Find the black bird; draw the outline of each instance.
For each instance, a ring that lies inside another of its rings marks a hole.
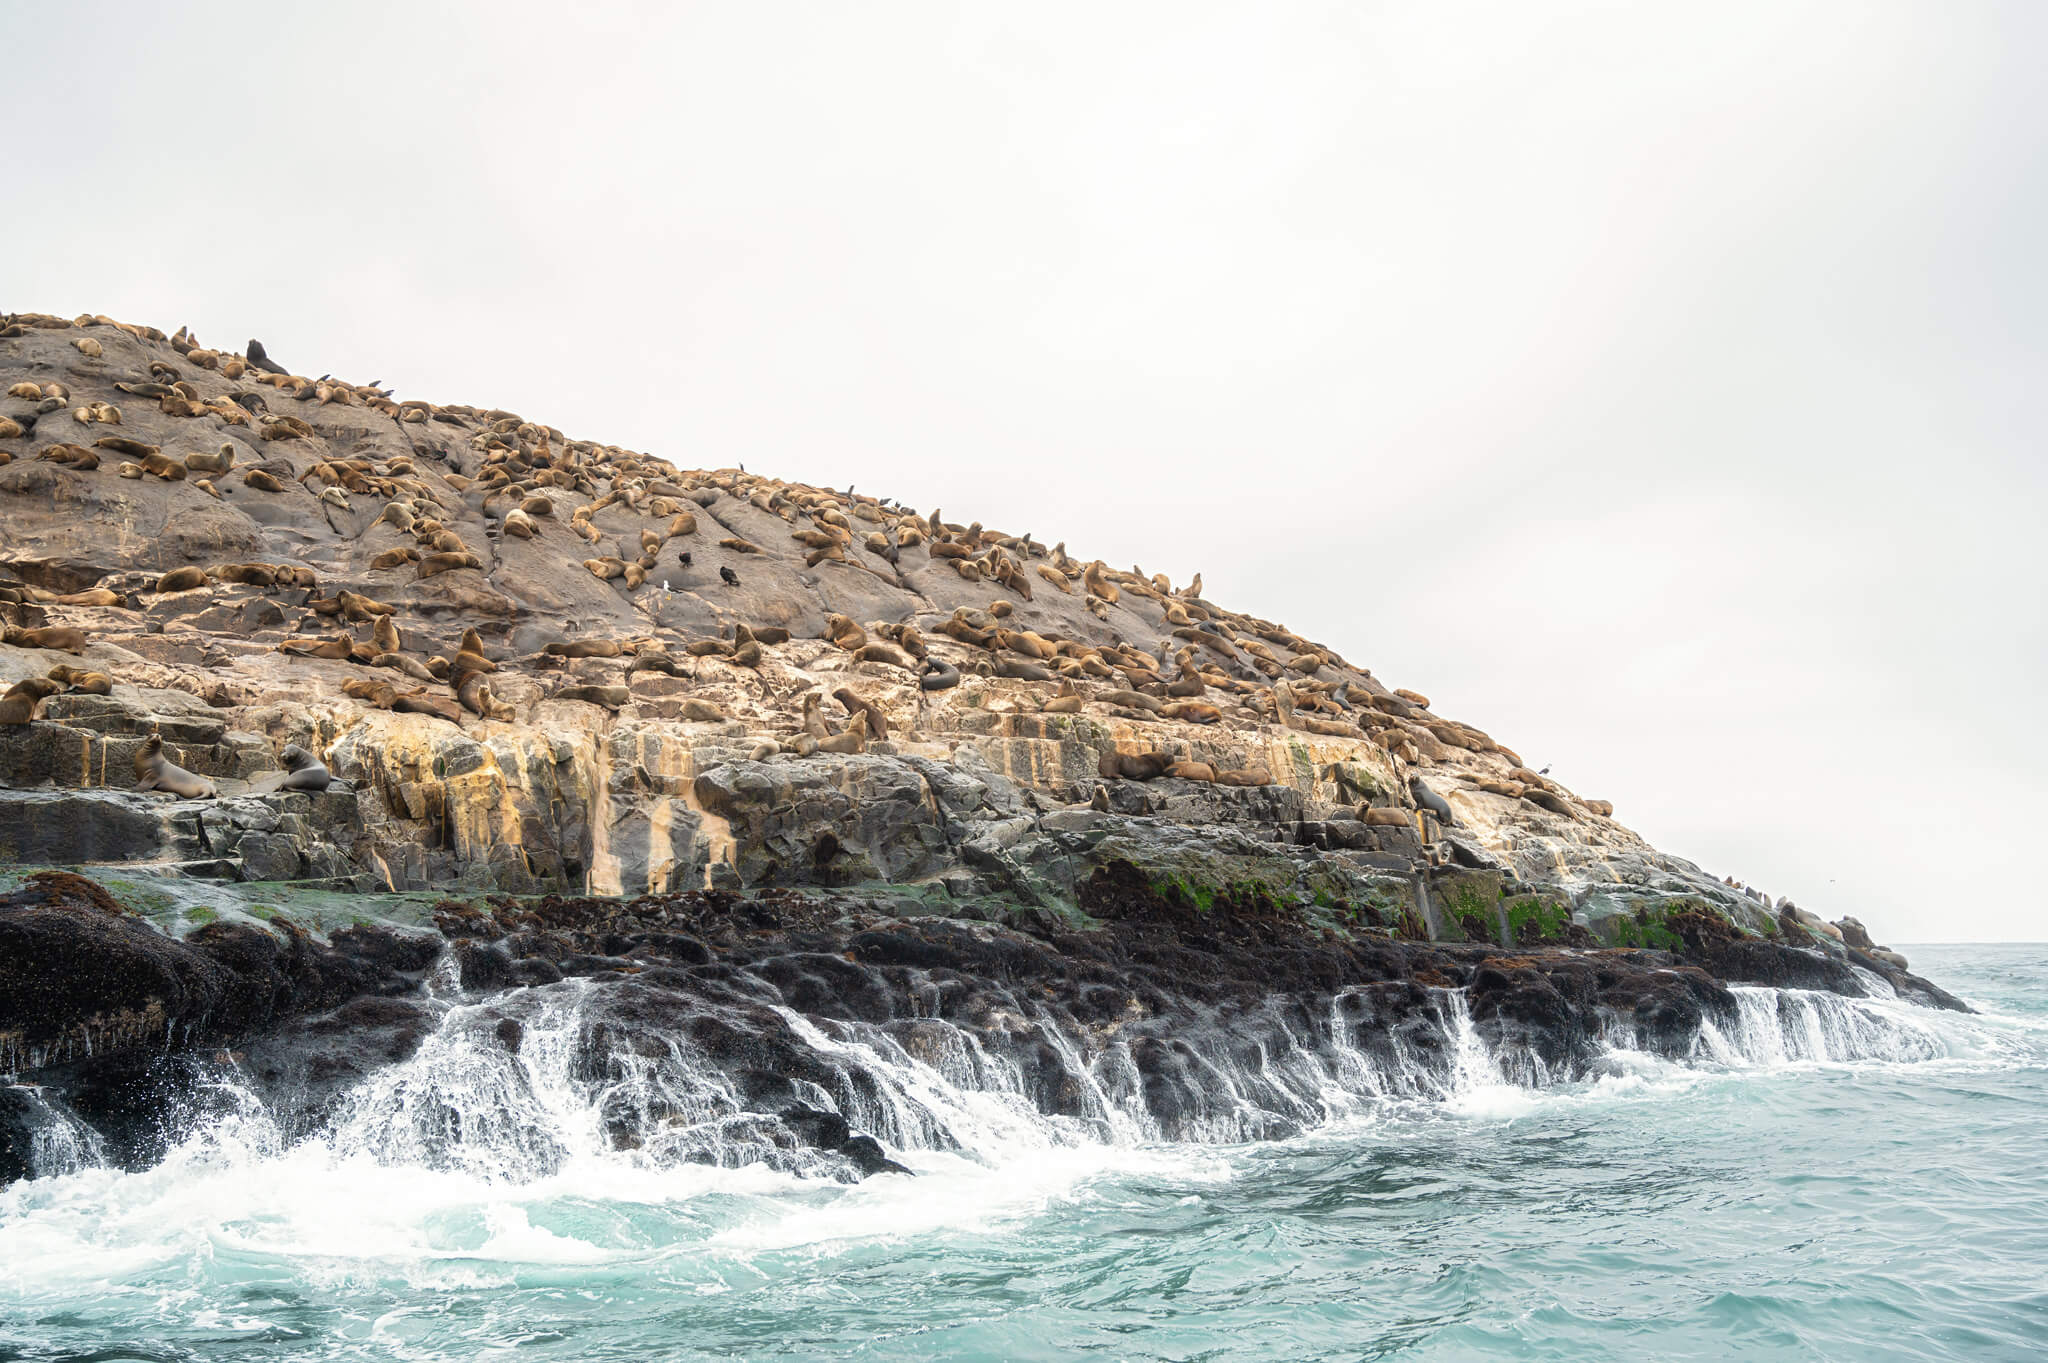
[[[680,552],[678,558],[681,565],[687,567],[692,566],[692,555],[690,551],[685,550]]]
[[[721,579],[728,585],[739,586],[740,580],[737,574],[728,566],[721,566],[719,571]]]
[[[1539,770],[1538,775],[1541,776],[1547,776],[1552,768],[1548,764],[1545,767]]]
[[[289,372],[283,367],[275,363],[267,354],[260,341],[253,338],[247,342],[246,357],[251,366],[262,371],[281,375]]]

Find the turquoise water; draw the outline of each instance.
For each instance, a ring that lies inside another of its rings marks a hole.
[[[1890,1004],[1858,1004],[1854,1032],[1755,1038],[1684,1067],[1624,1052],[1600,1080],[1534,1092],[1496,1083],[1478,1063],[1448,1102],[1380,1104],[1293,1142],[1231,1147],[1068,1144],[991,1105],[969,1153],[903,1152],[920,1176],[824,1186],[757,1169],[647,1169],[614,1154],[578,1156],[548,1178],[522,1183],[368,1157],[337,1141],[283,1148],[255,1108],[212,1124],[146,1173],[88,1169],[0,1190],[0,1359],[614,1359],[785,1358],[1132,1359],[2036,1359],[2048,1344],[2048,946],[1916,948],[1915,967],[1986,1011],[1964,1018]]]

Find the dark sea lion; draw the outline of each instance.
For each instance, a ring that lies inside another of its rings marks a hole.
[[[266,373],[277,375],[286,375],[289,371],[279,365],[268,355],[260,341],[252,338],[247,342],[245,354],[249,366]]]
[[[615,711],[632,701],[631,692],[625,686],[588,684],[563,687],[553,694],[552,699],[583,701]]]
[[[1429,787],[1418,777],[1411,777],[1408,784],[1410,792],[1418,808],[1429,811],[1446,825],[1457,826],[1457,822],[1447,801]]]
[[[309,752],[295,744],[285,746],[280,758],[289,772],[277,789],[294,791],[317,792],[326,790],[333,779],[329,770]]]
[[[136,752],[133,762],[139,789],[145,791],[164,791],[186,799],[208,799],[217,797],[217,788],[212,782],[173,764],[163,756],[161,736],[152,734]]]

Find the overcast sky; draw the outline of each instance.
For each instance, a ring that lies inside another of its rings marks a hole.
[[[495,406],[696,467],[729,465],[879,493],[1186,580],[1227,606],[1276,618],[1504,741],[1667,849],[1895,941],[2048,938],[2037,854],[2048,845],[2044,505],[2048,505],[2048,3],[1388,4],[679,5],[302,7],[16,4],[5,7],[10,127],[0,309],[103,312],[238,348],[253,334],[296,371],[382,380],[404,397]]]

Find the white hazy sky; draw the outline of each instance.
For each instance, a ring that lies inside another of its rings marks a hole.
[[[691,465],[730,465],[881,493],[1204,584],[1224,604],[1278,618],[1498,737],[1669,849],[1897,941],[2048,938],[2035,870],[2048,827],[2043,536],[2048,430],[2048,3],[1302,4],[436,6],[5,5],[9,122],[0,308],[104,312],[236,347],[253,334],[295,370],[385,381],[405,396],[497,406]]]

